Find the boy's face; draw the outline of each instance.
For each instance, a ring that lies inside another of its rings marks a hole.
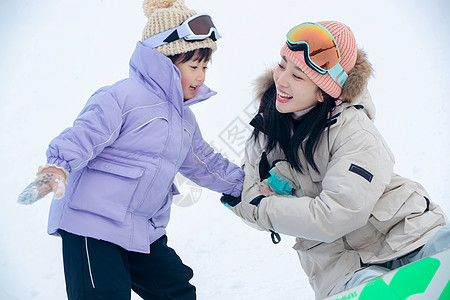
[[[183,63],[175,63],[181,74],[181,82],[184,98],[185,101],[193,98],[201,85],[203,84],[205,80],[206,72],[208,61],[205,60],[201,61],[196,60],[196,56],[194,54],[193,58]]]

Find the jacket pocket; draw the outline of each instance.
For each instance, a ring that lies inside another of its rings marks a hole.
[[[171,187],[169,187],[169,191],[163,202],[161,204],[159,209],[153,214],[152,218],[163,214],[169,209],[172,204],[173,200],[173,196],[178,195],[180,195],[180,193],[175,184],[176,183],[172,183]]]
[[[164,201],[158,211],[154,213],[152,217],[149,219],[152,226],[155,228],[163,227],[163,228],[167,226],[169,219],[169,214],[165,214],[169,210],[173,200],[173,196],[178,195],[180,194],[175,184],[173,183],[171,187],[167,196],[166,196]]]
[[[307,251],[312,249],[324,243],[325,242],[311,240],[301,239],[297,239],[296,243],[294,244],[293,249],[301,251]]]
[[[353,266],[354,264],[355,251],[348,251],[344,249],[342,239],[338,239],[330,243],[296,238],[296,243],[293,247],[297,252],[303,269],[306,275],[317,284],[321,280],[327,281],[331,285],[340,276],[346,272],[341,272],[343,267]]]
[[[385,234],[396,224],[412,214],[421,214],[426,210],[427,204],[425,198],[416,191],[417,185],[412,182],[411,183],[407,183],[399,187],[384,194],[377,202],[372,212],[372,217],[368,220],[376,229]]]
[[[68,207],[96,214],[116,221],[123,222],[125,218],[127,210],[144,170],[143,168],[121,164],[98,158],[88,163],[81,175]]]

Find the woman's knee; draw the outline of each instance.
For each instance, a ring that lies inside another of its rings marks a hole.
[[[356,272],[355,273],[351,279],[341,288],[341,291],[354,287],[360,284],[383,275],[384,274],[392,270],[379,266],[372,265],[368,267],[363,269]]]
[[[450,224],[447,224],[447,225],[438,230],[427,242],[421,250],[423,257],[432,255],[436,253],[444,250],[450,247]]]

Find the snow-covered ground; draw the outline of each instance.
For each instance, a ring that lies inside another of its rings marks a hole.
[[[339,20],[353,28],[359,46],[365,49],[377,73],[369,85],[377,110],[376,123],[396,156],[396,172],[420,182],[427,188],[432,198],[450,215],[450,140],[449,127],[450,102],[449,15],[450,3],[446,0],[426,1],[412,0],[346,1],[239,0],[218,1],[186,0],[187,5],[199,12],[210,12],[222,36],[208,73],[207,84],[220,93],[209,101],[193,106],[205,138],[234,162],[240,162],[242,155],[242,142],[249,132],[247,125],[254,107],[251,103],[253,92],[252,82],[263,70],[277,63],[285,32],[302,21]],[[50,201],[48,197],[31,206],[21,206],[15,203],[18,194],[33,178],[38,166],[45,161],[45,151],[49,141],[72,122],[92,92],[127,76],[129,59],[146,21],[141,8],[141,0],[1,0],[0,5],[0,139],[1,174],[0,189],[2,196],[0,216],[0,299],[65,299],[60,240],[46,234],[47,213]],[[184,196],[176,199],[168,229],[169,243],[195,272],[193,282],[197,287],[199,299],[313,299],[313,293],[292,248],[294,238],[283,236],[281,244],[273,245],[268,235],[247,227],[219,203],[219,194],[193,186],[179,177],[177,181]]]

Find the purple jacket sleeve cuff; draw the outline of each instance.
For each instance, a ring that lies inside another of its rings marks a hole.
[[[48,157],[47,162],[49,164],[53,164],[64,169],[65,170],[69,173],[71,172],[71,168],[68,162],[65,161],[59,158],[55,157]]]
[[[244,176],[244,172],[242,169],[238,169],[237,172],[241,173],[241,177],[239,181],[237,182],[232,191],[230,194],[231,196],[236,197],[240,196],[242,192],[243,188]]]

